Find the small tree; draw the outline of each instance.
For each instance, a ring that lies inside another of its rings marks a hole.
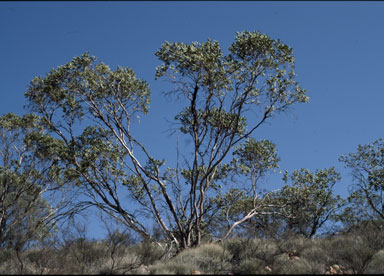
[[[215,200],[216,208],[221,211],[217,217],[218,221],[226,221],[227,227],[221,239],[226,239],[237,226],[241,225],[255,217],[261,218],[272,213],[277,213],[279,207],[273,204],[270,199],[270,192],[265,193],[258,187],[259,181],[262,178],[268,173],[278,168],[278,162],[280,159],[276,153],[276,146],[269,141],[265,140],[256,141],[254,138],[248,138],[245,142],[238,146],[233,153],[234,158],[231,163],[231,172],[234,174],[231,181],[236,182],[238,187],[230,189],[226,194],[218,194]],[[240,184],[243,181],[246,183],[242,188]]]
[[[274,200],[285,206],[283,210],[285,225],[283,232],[288,231],[303,235],[309,238],[313,237],[328,220],[338,220],[338,211],[344,206],[344,200],[338,195],[334,195],[333,188],[337,181],[341,179],[340,175],[332,166],[330,169],[318,170],[313,174],[307,169],[295,170],[290,176],[286,171],[283,178],[286,183],[290,180],[292,182],[291,186],[286,185],[274,195]]]
[[[177,87],[169,95],[177,95],[184,107],[175,117],[181,133],[193,140],[191,147],[185,146],[185,163],[175,168],[163,169],[165,161],[154,158],[134,136],[130,127],[137,115],[147,114],[150,94],[147,82],[137,78],[131,69],[119,67],[115,72],[103,63],[96,64],[96,59],[87,53],[52,71],[45,77],[34,78],[26,94],[30,109],[42,116],[44,125],[66,146],[60,159],[67,164],[64,174],[66,181],[75,181],[90,197],[89,203],[98,207],[144,237],[151,238],[150,232],[142,222],[143,217],[152,217],[169,241],[175,242],[180,249],[199,244],[207,224],[205,217],[212,217],[215,211],[211,202],[221,189],[219,183],[224,182],[228,173],[230,160],[226,158],[236,145],[250,137],[261,124],[278,112],[282,112],[295,103],[306,102],[308,98],[295,80],[294,61],[291,47],[258,32],[237,33],[235,41],[229,48],[229,55],[224,55],[218,42],[209,40],[204,43],[164,43],[155,55],[164,63],[157,68],[156,77],[168,77]],[[133,203],[119,198],[123,189],[128,190]]]
[[[27,115],[21,118],[13,114],[7,114],[0,117],[0,195],[0,247],[20,248],[30,239],[45,235],[50,226],[46,222],[55,215],[55,211],[49,208],[47,202],[43,199],[42,194],[50,187],[45,182],[47,173],[41,170],[34,154],[28,146],[27,137],[34,131],[40,131],[37,125],[38,117],[31,115]]]
[[[20,263],[20,274],[23,270],[23,262],[19,254],[30,243],[43,241],[55,233],[57,222],[76,211],[76,206],[68,206],[68,202],[72,204],[71,198],[64,197],[70,195],[63,189],[57,194],[60,184],[60,177],[58,173],[58,163],[55,154],[58,147],[55,140],[45,133],[38,116],[32,114],[28,114],[22,117],[9,113],[0,117],[0,248],[7,248],[15,251]]]
[[[378,139],[372,143],[365,145],[359,145],[356,153],[347,154],[340,157],[340,161],[345,163],[345,166],[351,170],[353,179],[353,182],[350,186],[350,195],[348,198],[349,205],[346,209],[344,215],[344,221],[348,224],[356,224],[358,221],[384,219],[384,139]]]

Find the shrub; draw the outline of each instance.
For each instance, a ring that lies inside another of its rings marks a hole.
[[[42,274],[57,266],[57,256],[58,258],[57,250],[53,248],[42,248],[40,249],[31,249],[25,252],[25,259],[33,265],[39,272],[39,274]]]
[[[227,249],[230,253],[233,256],[231,261],[235,264],[239,264],[242,260],[250,258],[255,254],[255,250],[258,248],[254,246],[255,244],[253,240],[237,238],[233,238],[233,239],[226,240],[223,245],[225,249]]]
[[[5,263],[12,258],[12,251],[8,249],[1,249],[0,252],[0,265],[4,263]]]
[[[129,272],[131,272],[139,268],[142,264],[142,263],[139,257],[133,251],[128,248],[126,248],[125,253],[120,252],[120,254],[116,256],[106,255],[106,259],[101,263],[103,264],[98,273],[101,274],[125,274]]]
[[[32,263],[26,258],[26,253],[24,252],[19,252],[19,253],[18,257],[14,250],[6,250],[6,253],[4,252],[7,257],[6,261],[2,262],[0,265],[0,274],[34,274],[42,274],[43,270],[39,269]]]
[[[198,269],[197,265],[195,265],[188,263],[183,264],[181,263],[169,262],[167,263],[159,263],[154,265],[150,267],[150,274],[164,274],[189,275],[195,270],[199,270]]]
[[[105,257],[108,256],[106,249],[106,247],[93,241],[89,241],[82,238],[72,241],[68,242],[59,252],[59,264],[57,264],[61,269],[64,273],[71,274],[92,274],[98,272],[101,264],[105,261]]]
[[[365,273],[370,274],[382,274],[384,270],[384,250],[380,250],[374,255],[371,261],[368,265],[366,271],[365,269]]]
[[[315,274],[323,274],[327,271],[327,266],[330,262],[330,257],[321,245],[323,241],[324,240],[312,240],[311,242],[311,246],[304,249],[303,250],[300,254],[301,258],[302,258],[307,262],[311,269],[312,270],[308,273]]]
[[[0,274],[19,274],[20,272],[19,264],[14,253],[10,250],[4,249],[2,249],[0,253],[1,262],[0,263]]]
[[[330,266],[336,264],[343,267],[346,272],[350,273],[357,273],[359,274],[364,273],[368,265],[377,251],[369,247],[362,237],[354,235],[344,235],[335,238],[324,241],[322,245],[325,251],[330,257],[328,265]]]
[[[298,256],[302,255],[303,250],[309,247],[311,247],[312,241],[312,240],[307,238],[303,236],[289,236],[284,239],[282,239],[277,242],[277,246],[279,249],[280,253],[284,253],[295,254],[293,255]]]
[[[260,260],[261,259],[251,258],[253,259],[248,259],[244,260],[237,266],[232,271],[236,274],[265,274],[269,272],[266,268],[267,267],[264,261]]]
[[[263,240],[261,239],[254,240],[246,239],[232,239],[225,242],[224,246],[231,254],[233,256],[231,261],[235,266],[238,265],[245,260],[253,260],[258,259],[263,261],[267,265],[272,265],[274,257],[279,254],[278,249],[274,240],[272,239]]]
[[[229,262],[231,256],[230,256],[229,252],[219,245],[217,244],[207,243],[209,244],[204,244],[196,248],[189,249],[185,250],[175,257],[173,261],[180,263],[189,263],[198,266],[198,270],[207,273],[222,273],[231,269],[231,266]]]
[[[150,267],[151,273],[156,274],[164,274],[168,273],[183,274],[191,274],[193,270],[197,270],[203,273],[223,274],[229,272],[231,269],[231,265],[229,262],[231,256],[228,251],[223,248],[217,244],[207,243],[209,244],[204,244],[196,248],[187,249],[183,251],[175,257],[167,262],[162,264],[158,263]]]
[[[150,265],[163,258],[166,254],[167,253],[165,249],[154,243],[149,241],[144,241],[134,247],[133,248],[134,253],[139,257],[141,264],[146,265]]]
[[[272,272],[276,274],[307,274],[311,273],[311,267],[309,263],[303,258],[298,257],[294,258],[290,258],[288,254],[283,253],[275,258],[275,261],[272,268]]]

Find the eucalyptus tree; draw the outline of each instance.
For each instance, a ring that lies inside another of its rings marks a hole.
[[[345,222],[354,224],[361,220],[384,220],[384,140],[380,138],[371,143],[364,145],[359,145],[356,152],[340,156],[340,161],[345,163],[345,166],[351,170],[353,181],[350,186],[350,194],[348,198],[349,205],[345,211]]]
[[[287,184],[290,180],[292,185],[285,185],[282,189],[275,193],[274,197],[275,205],[279,206],[279,202],[284,203],[283,215],[281,218],[284,222],[282,232],[291,232],[303,235],[309,238],[313,237],[323,227],[327,221],[338,221],[341,210],[346,202],[338,195],[334,194],[334,186],[341,178],[340,174],[332,167],[328,169],[317,170],[313,174],[307,169],[296,170],[289,175],[288,172],[285,172],[283,179]]]
[[[223,175],[220,168],[225,168],[225,158],[235,145],[247,139],[261,125],[270,117],[297,102],[307,102],[305,92],[294,79],[294,59],[291,48],[277,40],[273,40],[266,35],[256,32],[246,32],[237,33],[234,43],[229,47],[229,53],[224,55],[218,42],[209,40],[204,43],[194,43],[190,44],[165,42],[156,54],[164,63],[157,68],[157,77],[167,77],[176,87],[170,94],[176,95],[184,107],[175,118],[180,124],[180,131],[193,141],[190,151],[190,158],[186,165],[188,172],[183,175],[189,191],[184,201],[188,203],[182,207],[187,222],[185,227],[188,234],[193,232],[197,243],[199,242],[200,226],[204,218],[209,190],[215,187],[214,182]]]
[[[62,190],[58,196],[57,191],[60,185],[60,179],[58,173],[58,165],[55,155],[57,147],[54,140],[46,134],[40,123],[40,118],[32,114],[27,114],[22,117],[9,113],[0,117],[0,246],[14,249],[18,251],[22,250],[27,242],[38,241],[50,236],[53,232],[59,220],[74,211],[73,207],[68,206],[69,200],[63,196],[69,196]]]
[[[150,99],[150,90],[147,82],[138,78],[130,68],[119,67],[113,72],[108,66],[86,53],[64,65],[52,70],[44,77],[35,77],[26,93],[30,110],[40,115],[44,124],[55,138],[63,142],[66,148],[61,157],[67,164],[64,173],[66,181],[75,181],[90,197],[88,203],[96,206],[117,219],[144,237],[151,238],[151,233],[142,218],[152,217],[169,241],[175,242],[180,249],[200,244],[202,234],[207,224],[206,217],[213,217],[216,211],[212,201],[219,192],[229,188],[221,185],[233,185],[226,180],[232,168],[228,157],[236,145],[245,141],[268,119],[298,102],[308,102],[304,91],[295,80],[294,58],[290,47],[261,33],[245,31],[238,34],[225,56],[218,42],[209,40],[203,43],[194,42],[190,44],[165,42],[155,54],[162,63],[156,70],[156,78],[167,78],[176,86],[168,93],[179,101],[181,109],[174,118],[181,134],[193,141],[190,147],[186,145],[184,154],[185,162],[173,168],[165,168],[165,161],[154,158],[142,143],[136,139],[131,127],[137,116],[147,113]],[[121,198],[123,189],[129,192],[129,199]]]
[[[231,181],[235,183],[227,192],[222,193],[218,193],[214,201],[216,204],[216,209],[221,210],[215,218],[216,222],[213,226],[218,230],[223,223],[226,224],[226,228],[222,236],[224,240],[230,235],[237,226],[246,226],[246,222],[250,222],[252,218],[264,218],[272,214],[282,214],[280,209],[284,208],[284,204],[277,205],[271,201],[274,191],[265,191],[259,187],[259,180],[271,172],[279,168],[278,163],[280,159],[277,155],[276,150],[276,145],[267,140],[262,140],[258,141],[253,138],[248,138],[245,142],[236,147],[232,154],[234,157],[230,164],[232,176]]]

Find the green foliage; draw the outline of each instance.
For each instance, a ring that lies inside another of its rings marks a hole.
[[[156,52],[156,56],[164,63],[156,68],[156,79],[168,75],[171,79],[177,79],[180,85],[177,90],[193,104],[179,114],[175,119],[180,120],[182,133],[190,133],[203,131],[208,124],[215,128],[220,127],[223,133],[232,133],[242,134],[245,129],[246,118],[238,116],[244,112],[241,106],[252,104],[256,106],[265,106],[264,111],[269,115],[273,110],[281,111],[295,102],[307,102],[308,100],[304,90],[300,88],[294,80],[294,59],[292,53],[292,49],[280,42],[258,32],[247,32],[237,33],[235,41],[229,48],[230,52],[229,56],[224,56],[218,42],[209,40],[204,43],[194,42],[190,44],[165,42],[160,49]],[[229,102],[227,111],[226,96],[230,93],[234,93]],[[201,108],[195,108],[199,104],[201,98]],[[197,93],[201,86],[202,93]],[[241,121],[241,126],[237,125]]]
[[[200,247],[187,249],[178,254],[176,257],[170,260],[165,264],[161,263],[154,266],[150,268],[152,273],[162,273],[169,272],[177,274],[191,274],[192,270],[197,270],[205,274],[222,274],[225,272],[230,271],[231,266],[229,262],[230,256],[229,252],[220,246],[216,244],[202,244]]]
[[[347,235],[333,239],[323,244],[324,249],[329,256],[329,261],[329,265],[333,265],[335,263],[344,267],[345,270],[350,271],[350,273],[360,274],[364,272],[367,266],[370,262],[376,252],[366,244],[361,236],[351,236]]]
[[[150,274],[155,275],[157,274],[162,275],[191,275],[192,271],[193,271],[197,270],[197,266],[192,264],[186,263],[176,263],[170,262],[172,263],[159,263],[152,266],[151,266],[150,270]]]
[[[340,161],[346,164],[344,165],[351,170],[354,182],[350,187],[351,191],[350,195],[348,198],[349,205],[344,214],[344,222],[347,224],[353,224],[360,220],[384,218],[383,192],[384,188],[384,139],[379,139],[367,145],[358,145],[357,152],[344,155],[340,157]]]
[[[305,259],[301,258],[294,260],[289,259],[286,255],[281,255],[276,259],[274,267],[274,272],[278,274],[307,274],[311,273],[311,267],[310,265]]]
[[[287,171],[283,178],[285,182],[292,181],[292,186],[285,185],[280,191],[275,194],[275,200],[282,202],[284,206],[282,210],[287,224],[287,230],[301,234],[307,237],[313,237],[327,220],[337,220],[338,216],[337,211],[344,205],[344,200],[338,195],[334,195],[333,188],[337,181],[341,179],[340,174],[332,167],[328,169],[318,170],[313,173],[306,169],[295,170],[289,177]]]
[[[84,173],[87,169],[94,173],[98,168],[117,176],[125,175],[119,165],[125,154],[113,136],[114,126],[124,127],[119,131],[124,131],[130,121],[141,113],[147,113],[149,102],[149,88],[147,83],[136,78],[135,73],[129,68],[118,67],[116,71],[111,71],[109,67],[102,63],[96,63],[96,58],[86,53],[79,57],[75,57],[71,62],[50,71],[46,77],[38,77],[34,79],[25,95],[29,102],[30,110],[41,114],[43,125],[58,135],[61,143],[61,159],[67,163],[67,168],[65,172],[66,182],[76,181],[79,186],[84,182]],[[106,124],[108,128],[92,125],[85,127],[82,133],[76,138],[75,133],[79,131],[74,129],[75,123],[90,117],[89,116]],[[49,141],[45,141],[45,147],[50,148]]]
[[[323,240],[319,239],[320,240],[312,240],[308,246],[304,248],[303,249],[300,253],[300,256],[305,259],[311,269],[307,272],[310,274],[324,274],[327,269],[327,265],[332,262],[330,257],[327,253],[323,246],[322,247]]]
[[[372,260],[368,265],[365,272],[368,274],[381,274],[384,270],[384,250],[379,250],[372,258]]]
[[[103,63],[96,64],[96,58],[85,52],[82,56],[73,58],[71,62],[50,71],[46,77],[38,77],[32,80],[29,88],[25,95],[30,103],[30,108],[35,111],[41,113],[56,114],[56,111],[62,110],[61,118],[64,122],[73,123],[77,120],[81,120],[86,113],[92,114],[97,118],[101,115],[96,112],[95,107],[106,103],[104,112],[111,112],[109,118],[113,118],[113,111],[118,118],[125,112],[119,109],[120,101],[123,106],[128,107],[131,115],[137,112],[147,112],[149,101],[149,89],[146,82],[137,79],[134,72],[128,68],[118,67],[116,71],[111,71],[109,67]],[[49,122],[46,122],[51,128],[56,127]],[[92,105],[86,105],[87,102]]]
[[[276,147],[273,143],[267,140],[262,140],[258,141],[252,138],[248,138],[245,142],[235,147],[233,154],[233,159],[227,168],[227,173],[232,176],[231,181],[235,182],[246,181],[245,187],[238,185],[224,193],[219,193],[212,201],[215,207],[218,211],[217,213],[216,222],[225,222],[228,224],[239,221],[249,214],[250,210],[255,210],[254,214],[249,217],[247,222],[243,223],[245,229],[252,219],[253,220],[265,217],[266,213],[273,212],[270,197],[268,193],[262,193],[257,186],[259,180],[270,172],[278,168],[279,157],[277,156]],[[217,225],[213,225],[213,228],[219,229]]]
[[[234,273],[242,275],[243,274],[247,275],[252,274],[267,274],[268,270],[266,270],[265,262],[259,259],[255,258],[256,259],[251,258],[249,259],[245,259],[242,261],[240,263],[234,270]]]
[[[244,132],[246,123],[246,117],[241,117],[237,118],[237,114],[231,113],[214,107],[209,110],[197,110],[195,115],[191,112],[190,108],[187,108],[175,116],[175,120],[179,121],[181,125],[180,130],[183,134],[193,135],[196,125],[199,125],[199,129],[196,131],[202,132],[206,131],[205,128],[209,127],[211,132],[215,131],[219,133],[232,133],[232,132],[240,134]],[[200,122],[196,120],[202,120]],[[201,122],[205,122],[202,125]]]
[[[89,205],[94,205],[109,214],[117,216],[129,227],[144,235],[148,235],[135,217],[127,209],[119,199],[118,192],[122,185],[128,186],[132,183],[125,181],[137,164],[134,158],[128,166],[127,154],[132,153],[131,144],[138,144],[129,132],[130,124],[142,114],[147,114],[150,100],[150,91],[147,82],[137,78],[133,70],[123,67],[118,67],[114,72],[102,62],[97,63],[96,58],[85,53],[64,65],[52,70],[44,77],[37,77],[33,79],[25,95],[29,102],[28,108],[41,116],[42,126],[49,130],[51,135],[58,139],[56,156],[61,164],[62,182],[68,186],[75,183],[92,201],[87,200],[82,204]],[[40,140],[40,147],[49,148],[52,141]]]
[[[290,104],[296,101],[300,101],[304,102],[309,99],[305,96],[305,91],[298,87],[296,82],[293,81],[294,73],[293,67],[294,59],[291,48],[277,40],[273,40],[266,35],[258,32],[250,32],[246,31],[237,33],[235,41],[229,48],[230,52],[229,56],[223,56],[221,48],[218,42],[209,40],[204,43],[199,43],[195,42],[190,45],[182,43],[164,43],[156,55],[165,63],[157,68],[156,77],[159,78],[169,73],[180,74],[181,77],[192,76],[199,80],[198,84],[208,88],[206,90],[236,90],[239,85],[243,84],[247,89],[251,90],[251,95],[254,101],[249,102],[259,102],[255,99],[263,92],[254,86],[256,77],[260,76],[262,77],[267,76],[268,92],[270,97],[277,93],[285,92],[284,96],[279,101]],[[293,93],[285,91],[290,84],[296,87]],[[286,65],[285,69],[280,68]],[[288,67],[289,73],[286,72]]]
[[[312,245],[312,241],[302,236],[298,235],[293,235],[289,237],[288,238],[279,240],[278,245],[277,245],[280,251],[286,253],[292,253],[295,255],[302,255],[301,252]]]
[[[162,248],[156,244],[153,243],[149,241],[145,241],[134,247],[135,253],[135,254],[139,256],[140,259],[142,264],[146,265],[151,264],[160,259],[164,257],[166,253],[165,249]]]
[[[228,240],[224,243],[224,247],[231,253],[232,257],[231,262],[234,266],[235,271],[239,269],[244,272],[242,267],[242,262],[249,260],[256,260],[263,261],[264,266],[271,265],[273,264],[275,256],[279,255],[280,253],[277,246],[276,241],[272,240],[252,239],[245,239],[236,238]]]
[[[281,240],[271,239],[229,239],[220,244],[204,244],[198,247],[186,249],[172,257],[162,254],[150,253],[157,250],[157,245],[146,242],[137,244],[116,242],[112,236],[104,240],[98,241],[92,241],[81,238],[76,238],[68,240],[61,246],[50,244],[40,248],[31,248],[19,254],[24,266],[23,272],[30,274],[173,274],[191,274],[194,270],[204,274],[317,274],[338,273],[343,274],[380,273],[382,268],[382,258],[383,244],[377,241],[383,236],[379,229],[371,228],[367,226],[350,232],[323,238],[306,239],[302,237],[292,236]],[[1,255],[0,272],[10,274],[20,274],[20,263],[15,253],[2,248]],[[145,254],[152,254],[152,258],[146,258]],[[117,245],[118,249],[111,247],[111,243]],[[372,235],[377,239],[371,240]]]
[[[276,145],[271,142],[267,140],[263,140],[257,141],[252,138],[248,138],[244,143],[237,147],[233,154],[237,159],[235,159],[235,163],[238,163],[238,166],[242,172],[246,174],[251,173],[255,177],[262,177],[267,171],[279,168],[278,163],[280,160],[276,153]]]
[[[39,147],[39,142],[44,139],[52,142],[52,138],[45,134],[43,129],[40,125],[40,118],[32,114],[28,114],[22,117],[9,113],[0,117],[0,199],[0,247],[5,247],[12,248],[16,250],[22,250],[26,243],[45,238],[51,234],[55,223],[52,220],[56,214],[55,210],[50,207],[44,196],[48,189],[53,190],[58,181],[58,167],[54,156],[46,157],[52,153],[50,149]],[[31,138],[38,137],[38,139]]]

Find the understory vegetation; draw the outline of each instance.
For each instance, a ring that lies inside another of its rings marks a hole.
[[[384,270],[384,232],[382,228],[383,224],[374,224],[369,221],[347,231],[315,238],[308,238],[298,235],[292,235],[281,239],[240,237],[232,238],[222,242],[203,242],[200,246],[183,250],[177,254],[176,248],[167,248],[165,243],[145,241],[137,242],[128,234],[124,234],[117,231],[102,240],[91,240],[81,237],[82,235],[67,237],[61,242],[55,241],[35,248],[31,247],[17,255],[12,250],[2,249],[0,255],[0,274],[201,274],[219,274],[224,275],[245,274],[381,274]]]

